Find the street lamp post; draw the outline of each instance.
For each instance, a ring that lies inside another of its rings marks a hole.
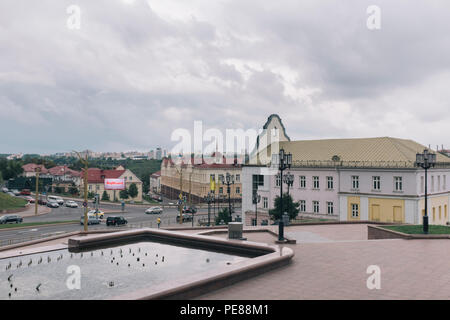
[[[209,194],[208,195],[204,197],[205,202],[209,203],[208,204],[208,228],[210,225],[210,212],[211,206],[210,206],[211,204],[214,200],[214,195],[211,191],[207,193]]]
[[[289,168],[290,169],[292,162],[292,154],[290,153],[286,154],[283,148],[279,151],[278,168],[280,171],[280,210],[279,231],[279,236],[278,240],[280,241],[284,241],[284,223],[282,217],[283,219],[283,172],[284,170]]]
[[[39,214],[38,213],[38,208],[39,190],[39,176],[41,169],[40,167],[36,167],[35,170],[35,180],[36,184],[35,201],[35,215]]]
[[[428,210],[427,201],[428,203],[427,184],[427,170],[435,166],[436,162],[436,154],[429,153],[429,152],[426,148],[422,154],[418,153],[416,155],[416,165],[424,169],[425,169],[425,206],[424,210],[425,210],[423,218],[423,230],[424,234],[428,234],[429,225]]]
[[[255,223],[256,227],[258,225],[257,214],[257,207],[258,203],[260,203],[261,197],[262,196],[256,193],[253,196],[253,202],[255,205]]]
[[[229,217],[227,222],[231,222],[232,218],[231,205],[231,198],[230,193],[231,195],[231,190],[230,185],[234,184],[234,176],[227,172],[224,180],[222,176],[222,184],[224,184],[228,187],[227,188],[229,207]]]
[[[289,194],[290,187],[294,186],[293,185],[294,177],[294,175],[289,172],[284,176],[284,183],[286,183],[288,188],[288,192],[287,192],[289,196]]]

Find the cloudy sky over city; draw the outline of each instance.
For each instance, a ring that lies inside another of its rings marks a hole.
[[[450,3],[445,0],[424,1],[306,0],[288,1],[232,0],[41,0],[2,0],[0,4],[0,153],[49,153],[89,149],[97,151],[148,150],[160,145],[169,149],[176,143],[169,138],[176,128],[192,129],[196,120],[202,121],[205,128],[258,129],[272,112],[280,115],[292,140],[311,139],[390,136],[415,140],[425,145],[450,147],[450,22],[448,18]],[[367,26],[369,5],[377,5],[381,10],[381,29],[371,30]],[[68,21],[72,17],[71,4],[81,8],[80,28],[69,28]]]

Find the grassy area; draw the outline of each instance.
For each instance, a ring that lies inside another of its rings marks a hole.
[[[16,223],[8,224],[2,224],[0,225],[0,229],[4,229],[20,227],[29,227],[36,226],[53,224],[70,223],[75,223],[80,221],[78,220],[71,220],[69,221],[62,221],[42,222],[24,223],[14,224]]]
[[[13,197],[4,193],[0,193],[0,211],[3,210],[14,209],[23,208],[27,204],[26,200],[21,198]]]
[[[423,226],[421,225],[404,225],[400,226],[382,226],[382,228],[385,228],[390,230],[404,233],[409,234],[423,234]],[[437,225],[429,225],[429,234],[450,234],[450,228],[449,226]]]

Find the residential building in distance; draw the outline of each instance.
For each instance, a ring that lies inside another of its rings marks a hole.
[[[177,165],[169,158],[163,159],[161,166],[161,193],[171,199],[178,199],[180,192],[180,183],[183,194],[187,196],[191,195],[191,202],[195,203],[202,202],[204,198],[210,191],[210,181],[212,178],[215,182],[215,194],[217,198],[223,199],[228,198],[227,186],[221,183],[222,177],[226,177],[227,173],[234,176],[235,183],[230,186],[230,198],[234,201],[241,201],[242,194],[241,171],[242,167],[236,159],[231,160],[219,155],[217,157],[213,155],[216,160],[212,163],[208,163],[202,159],[198,164],[193,157],[190,162],[185,164]]]
[[[293,185],[289,191],[294,201],[300,202],[300,215],[304,216],[333,218],[342,221],[364,221],[421,224],[424,213],[424,170],[415,165],[416,153],[422,153],[426,147],[413,141],[388,137],[378,138],[308,140],[292,141],[280,141],[279,147],[292,154],[293,165],[289,171],[294,177]],[[243,167],[243,214],[246,214],[246,223],[251,224],[254,218],[255,205],[252,201],[252,194],[257,193],[262,197],[258,207],[258,225],[264,219],[268,219],[267,211],[273,208],[274,200],[280,193],[280,181],[276,165],[272,165],[275,161],[265,164],[248,164]],[[448,209],[450,204],[450,158],[437,153],[437,165],[428,171],[429,223],[442,225],[450,222]],[[287,193],[287,187],[284,183],[283,190]],[[276,160],[277,154],[275,152],[272,160]]]
[[[131,171],[120,166],[113,170],[104,170],[96,168],[88,168],[88,192],[92,192],[98,194],[102,197],[104,191],[107,192],[111,201],[115,200],[122,200],[120,196],[120,191],[116,190],[105,190],[104,183],[105,179],[124,179],[125,181],[126,188],[129,189],[130,185],[134,183],[136,186],[138,191],[138,195],[132,199],[126,199],[128,200],[132,200],[140,202],[142,201],[142,181]],[[82,193],[84,186],[84,180],[81,180],[80,190]]]
[[[150,192],[158,194],[162,193],[161,192],[161,171],[158,171],[150,175],[149,186],[149,188]]]
[[[35,177],[36,175],[36,169],[39,168],[40,172],[40,174],[39,172],[40,177],[50,177],[48,169],[46,169],[44,165],[40,165],[32,163],[30,163],[22,166],[23,172],[21,175],[21,176],[26,177]]]
[[[56,190],[56,188],[60,188],[64,192],[68,192],[71,187],[74,186],[77,188],[80,186],[82,178],[82,171],[76,171],[71,169],[66,166],[57,166],[52,168],[48,169],[48,173],[52,179],[52,190]]]

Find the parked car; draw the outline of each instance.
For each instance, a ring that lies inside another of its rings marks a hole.
[[[20,193],[20,195],[24,195],[28,196],[31,195],[31,191],[28,189],[22,189]]]
[[[20,191],[16,190],[18,189],[14,189],[10,191],[16,196],[20,195],[21,194]]]
[[[193,218],[191,214],[184,214],[183,212],[182,216],[183,222],[187,222],[192,221]],[[179,222],[180,218],[179,214],[178,216],[177,214],[176,221]]]
[[[16,195],[12,192],[7,192],[6,194],[10,196],[15,197]]]
[[[120,216],[116,216],[112,217],[108,217],[106,220],[106,225],[109,226],[124,225],[128,223],[128,222],[124,217]]]
[[[88,219],[87,224],[89,225],[96,224],[100,224],[101,220],[100,219],[95,217],[96,216],[89,216],[88,214]],[[80,225],[84,225],[84,216],[81,216],[80,221]]]
[[[76,202],[72,200],[69,200],[65,202],[65,206],[67,207],[74,208],[78,208],[78,204]]]
[[[153,194],[154,195],[151,195],[152,200],[158,201],[161,202],[163,201],[162,196]]]
[[[30,203],[34,203],[35,202],[35,198],[34,198],[30,196],[22,196],[22,198],[26,200]]]
[[[57,202],[53,201],[48,201],[46,205],[48,206],[46,207],[55,208],[59,208],[59,204]]]
[[[192,207],[184,208],[182,209],[182,213],[188,213],[193,214],[191,213],[195,214],[197,212],[197,208],[194,206],[190,206]]]
[[[47,196],[47,200],[49,201],[53,201],[59,203],[57,204],[62,205],[64,204],[64,200],[60,197],[56,196]]]
[[[0,190],[4,193],[5,193],[9,192],[9,189],[5,187],[4,187]]]
[[[100,219],[103,219],[104,217],[104,212],[100,211],[101,210],[97,210],[93,209],[95,210],[91,210],[88,212],[88,216],[92,216],[96,217]]]
[[[163,208],[162,207],[154,206],[156,207],[151,207],[146,210],[145,213],[148,214],[161,214],[163,212]]]
[[[14,223],[18,224],[23,222],[23,218],[21,216],[17,215],[5,215],[1,217],[0,218],[0,224]]]
[[[40,198],[39,200],[38,198],[38,204],[41,205],[46,205],[47,203],[47,202],[44,198]]]

